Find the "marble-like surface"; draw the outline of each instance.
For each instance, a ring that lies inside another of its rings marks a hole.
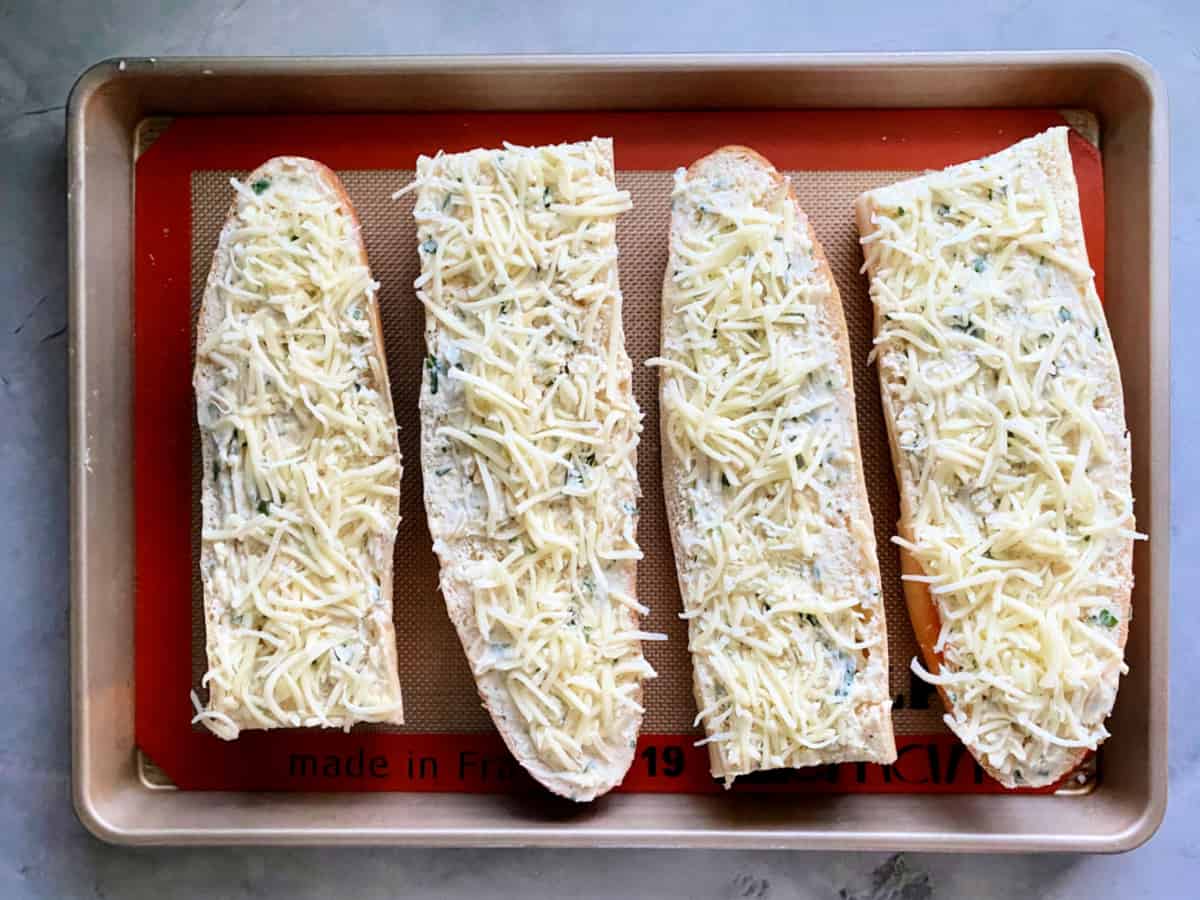
[[[1200,5],[1193,0],[1100,0],[938,2],[697,0],[685,4],[616,0],[593,3],[460,2],[407,4],[353,0],[174,2],[0,0],[0,511],[0,711],[0,897],[237,897],[414,896],[842,898],[1196,896],[1200,889],[1200,729],[1200,622],[1188,607],[1200,567],[1200,473],[1188,451],[1200,441],[1191,379],[1198,377],[1200,216]],[[1173,192],[1174,514],[1170,534],[1152,538],[1173,541],[1171,792],[1166,822],[1149,845],[1122,857],[1008,857],[858,854],[540,851],[197,849],[126,850],[104,846],[83,832],[70,808],[67,668],[67,437],[64,102],[74,78],[90,63],[112,55],[584,51],[929,50],[933,49],[1125,48],[1146,57],[1165,78],[1171,101]]]

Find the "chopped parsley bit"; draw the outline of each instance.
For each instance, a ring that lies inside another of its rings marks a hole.
[[[807,623],[814,627],[819,627],[819,621],[815,615],[810,613],[803,613],[801,616]]]
[[[438,248],[438,243],[432,238],[427,238],[420,246],[421,250],[428,254],[435,254]]]
[[[1118,620],[1109,609],[1103,609],[1091,618],[1094,623],[1109,629],[1114,627],[1118,624]]]
[[[1059,308],[1058,313],[1058,317],[1061,322],[1067,322],[1071,321],[1073,317],[1071,311],[1066,307],[1064,306]]]
[[[942,216],[947,216],[951,213],[951,208],[945,204],[938,204],[937,207],[938,214]]]
[[[445,211],[452,201],[453,197],[453,193],[447,193],[446,197],[445,197],[441,206],[441,210]]]
[[[270,509],[270,504],[265,500],[260,499],[257,504],[257,512],[263,515],[269,515]]]
[[[451,471],[451,467],[443,467],[436,470],[435,474],[440,477],[446,475]]]
[[[982,256],[978,256],[975,260],[973,264],[974,271],[977,273],[982,273],[985,269],[987,264],[985,258]]]
[[[1094,336],[1096,341],[1102,341],[1102,337],[1101,332],[1099,326],[1094,327]]]
[[[357,320],[360,320],[365,316],[361,308],[355,307],[351,312],[352,317]]]
[[[266,179],[261,179],[254,182],[251,186],[256,195],[262,195],[270,186],[270,181]]]
[[[725,472],[722,470],[721,477],[721,483],[723,487],[730,487],[730,482]]]
[[[990,187],[987,193],[989,202],[993,200],[993,191]]]
[[[1046,263],[1046,258],[1044,255],[1039,257],[1039,261],[1038,265],[1043,267]]]
[[[632,502],[626,501],[622,503],[622,510],[629,515],[637,515],[638,511],[637,505]]]
[[[440,364],[436,357],[431,354],[427,356],[425,362],[430,374],[430,390],[431,394],[436,395],[438,391],[439,383],[438,377]]]
[[[290,241],[293,242],[299,240],[299,235],[293,233],[290,237]]]
[[[843,676],[841,684],[835,689],[835,696],[838,698],[844,698],[849,694],[854,682],[856,671],[853,659],[843,650],[839,650],[838,655],[838,659],[843,666]]]
[[[552,195],[549,187],[545,187],[542,196],[542,202],[543,208],[547,209],[551,206],[552,200]]]
[[[588,465],[593,467],[596,463],[596,456],[594,451],[590,451],[584,458],[584,462]]]
[[[897,208],[897,216],[904,216],[905,214],[905,209],[901,206]]]
[[[212,464],[212,476],[214,480],[219,480],[220,474],[220,463],[218,460],[214,460]]]

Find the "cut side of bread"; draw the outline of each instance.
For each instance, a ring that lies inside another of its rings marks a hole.
[[[725,146],[675,174],[668,266],[663,287],[662,356],[649,362],[659,367],[664,493],[693,661],[698,718],[705,726],[712,773],[731,783],[736,776],[762,770],[850,761],[892,762],[896,756],[890,716],[886,628],[872,518],[862,470],[847,332],[840,297],[824,253],[786,178],[754,150]]]
[[[549,790],[578,801],[590,800],[620,783],[632,761],[642,717],[642,681],[654,674],[642,654],[639,616],[647,611],[636,599],[637,446],[641,418],[632,393],[631,365],[624,346],[615,233],[617,215],[630,208],[629,195],[615,186],[612,141],[595,139],[575,144],[473,151],[418,159],[415,208],[422,273],[415,286],[426,313],[427,356],[420,399],[424,498],[445,601],[473,670],[481,698],[515,758]]]
[[[201,576],[204,590],[208,700],[195,717],[221,738],[234,739],[242,730],[309,726],[349,728],[358,722],[403,723],[392,612],[392,555],[398,524],[402,469],[376,296],[357,217],[338,177],[322,164],[295,156],[269,159],[242,181],[233,180],[234,200],[214,255],[198,321],[194,385],[203,459]]]
[[[1117,359],[1087,257],[1067,129],[1061,126],[991,156],[869,192],[857,199],[856,213],[875,312],[875,356],[901,504],[899,530],[907,602],[925,663],[913,669],[940,689],[948,724],[986,770],[1007,787],[1054,785],[1108,735],[1104,723],[1115,702],[1131,612],[1133,518],[1129,442]]]

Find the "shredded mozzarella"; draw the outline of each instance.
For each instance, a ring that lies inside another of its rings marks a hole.
[[[197,349],[197,409],[205,453],[205,514],[201,568],[206,600],[209,699],[206,708],[194,697],[198,720],[222,738],[234,739],[242,728],[317,726],[348,728],[357,721],[399,721],[401,709],[389,599],[385,597],[398,521],[401,465],[386,369],[375,342],[373,306],[378,285],[370,279],[353,214],[306,160],[282,159],[267,165],[245,183],[234,180],[235,211],[222,236],[228,263],[214,268],[209,284],[220,314]]]
[[[1125,672],[1123,603],[1133,583],[1128,554],[1134,530],[1129,453],[1117,363],[1085,253],[1065,127],[1032,138],[991,157],[874,191],[869,196],[872,229],[861,237],[878,325],[875,347],[910,526],[897,542],[919,562],[940,617],[938,675],[913,666],[928,682],[943,686],[952,705],[945,722],[976,755],[1013,784],[1047,785],[1066,772],[1074,750],[1095,747],[1108,735],[1103,723],[1115,700],[1119,673]]]
[[[654,673],[643,657],[640,641],[662,637],[637,630],[637,616],[647,610],[634,598],[638,486],[635,461],[641,419],[630,388],[630,363],[624,348],[615,235],[616,216],[631,208],[629,195],[614,184],[611,141],[595,139],[584,143],[531,148],[514,146],[418,159],[416,214],[422,273],[415,286],[427,313],[425,383],[421,398],[426,503],[446,594],[469,595],[469,622],[462,634],[477,677],[493,676],[508,694],[542,764],[590,785],[602,777],[595,762],[629,757],[642,713],[641,684]]]
[[[697,717],[720,752],[720,772],[727,780],[755,770],[813,764],[816,758],[869,758],[888,714],[882,601],[871,519],[860,489],[849,375],[839,356],[838,340],[825,306],[834,287],[818,265],[806,223],[783,183],[765,166],[736,178],[709,158],[696,173],[676,172],[663,330],[662,380],[663,435],[674,456],[677,502],[677,558],[697,683],[704,707]]]

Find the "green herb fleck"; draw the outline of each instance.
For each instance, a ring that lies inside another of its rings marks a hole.
[[[212,464],[212,474],[213,480],[219,480],[220,474],[220,464],[219,460],[214,460]]]
[[[270,504],[265,500],[259,499],[257,506],[257,511],[263,515],[269,515],[270,509]]]
[[[443,467],[436,470],[435,474],[440,477],[446,475],[451,471],[451,467]]]
[[[256,195],[262,195],[270,186],[270,181],[266,179],[261,179],[254,182],[251,187]]]
[[[975,259],[973,266],[975,273],[982,273],[986,267],[986,259],[982,256],[980,256]]]
[[[989,202],[993,200],[993,191],[990,187],[987,193]]]
[[[838,659],[843,668],[842,679],[841,683],[835,688],[835,696],[840,699],[848,696],[853,685],[856,674],[856,667],[853,658],[843,650],[838,651]]]
[[[905,210],[901,205],[897,210],[897,216],[904,216],[905,214]]]
[[[1118,620],[1109,609],[1103,609],[1092,618],[1095,622],[1105,628],[1111,629],[1118,624]]]
[[[439,375],[439,362],[436,357],[431,354],[426,357],[426,366],[430,374],[430,394],[437,395],[439,384],[438,373]]]
[[[438,246],[437,242],[432,238],[427,238],[420,246],[421,250],[430,255],[436,253]]]
[[[722,471],[721,476],[721,481],[722,487],[729,487],[730,485],[729,479],[724,471]]]
[[[1058,309],[1058,317],[1061,322],[1067,322],[1071,321],[1073,317],[1071,312],[1067,307],[1063,306]]]
[[[444,199],[440,210],[445,211],[451,203],[453,198],[453,193],[448,193]]]
[[[548,186],[543,189],[542,202],[543,208],[547,209],[551,206],[552,200],[552,195],[551,190]]]
[[[944,217],[950,215],[951,209],[948,205],[944,204],[938,204],[937,207],[938,214]]]
[[[1101,332],[1099,326],[1094,327],[1094,334],[1095,340],[1099,342],[1102,341],[1102,337]]]

